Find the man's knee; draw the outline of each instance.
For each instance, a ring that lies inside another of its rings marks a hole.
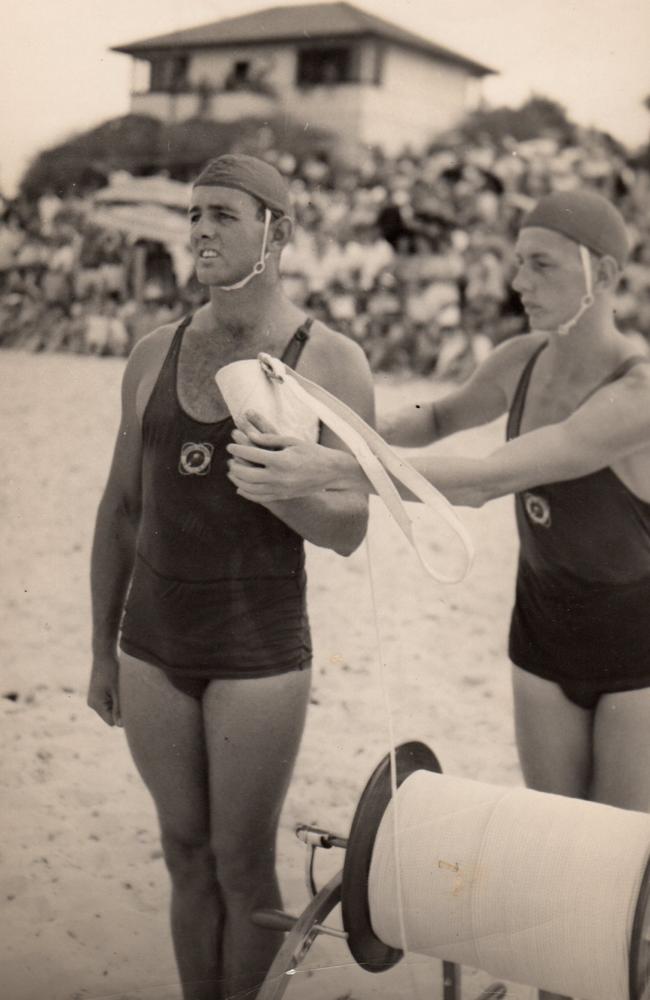
[[[275,850],[274,837],[263,840],[257,838],[235,839],[230,837],[214,843],[212,849],[216,862],[217,881],[222,889],[227,892],[246,894],[261,888],[266,883],[273,883],[275,876]]]
[[[181,887],[187,887],[203,882],[214,883],[216,874],[214,854],[208,837],[186,835],[163,829],[161,836],[161,843],[165,862],[173,882]]]

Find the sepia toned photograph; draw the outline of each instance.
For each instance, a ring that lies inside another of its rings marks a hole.
[[[361,1],[172,0],[29,0],[7,6],[0,48],[4,143],[0,158],[0,332],[3,568],[0,598],[0,1000],[650,1000],[650,7],[641,0],[546,0]]]

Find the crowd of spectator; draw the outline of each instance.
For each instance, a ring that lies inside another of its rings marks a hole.
[[[618,293],[617,318],[621,330],[650,341],[650,174],[633,168],[606,137],[587,132],[572,146],[549,137],[523,142],[485,138],[472,142],[450,141],[423,154],[389,158],[374,150],[353,167],[330,164],[325,157],[311,156],[300,161],[288,154],[267,154],[290,180],[296,221],[294,239],[283,255],[282,266],[287,293],[310,313],[362,343],[374,370],[402,370],[462,377],[496,343],[526,328],[517,297],[510,291],[514,237],[521,218],[539,196],[551,190],[589,185],[615,201],[627,220],[633,251]],[[0,229],[0,345],[30,349],[125,355],[144,333],[193,309],[205,293],[194,281],[177,281],[170,257],[161,246],[148,245],[148,270],[136,299],[133,276],[133,241],[117,233],[98,229],[90,222],[85,202],[47,196],[34,206],[6,202]]]
[[[133,257],[133,244],[118,232],[100,230],[88,220],[88,206],[78,199],[45,197],[34,206],[16,202],[6,205],[0,229],[0,345],[34,351],[67,351],[105,355],[126,355],[137,340],[160,324],[182,314],[185,305],[172,282],[162,283],[151,278],[137,302],[129,273]]]

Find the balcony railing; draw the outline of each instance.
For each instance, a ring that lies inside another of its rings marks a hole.
[[[190,87],[176,89],[172,92],[152,90],[132,92],[131,97],[132,112],[150,114],[165,121],[180,120],[198,116],[224,121],[235,120],[242,117],[267,114],[278,108],[277,97],[248,90],[240,90],[211,92]]]

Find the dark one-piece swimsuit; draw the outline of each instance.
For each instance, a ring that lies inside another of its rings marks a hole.
[[[311,663],[311,641],[306,606],[306,581],[303,539],[264,507],[239,496],[227,476],[228,451],[234,424],[230,417],[209,424],[190,417],[180,405],[177,388],[179,353],[191,316],[178,326],[144,413],[142,427],[142,511],[135,564],[122,622],[120,644],[125,653],[159,667],[177,688],[199,699],[212,679],[253,678],[306,669]],[[291,338],[281,359],[296,368],[313,322],[308,319]]]
[[[631,492],[610,467],[564,482],[544,484],[517,494],[515,500],[520,547],[515,600],[509,636],[509,654],[514,665],[560,685],[566,696],[581,707],[593,710],[601,694],[650,687],[650,505]],[[519,436],[531,374],[544,344],[525,365],[509,413],[507,439]],[[597,387],[614,382],[636,364],[650,361],[645,355],[628,358]]]

